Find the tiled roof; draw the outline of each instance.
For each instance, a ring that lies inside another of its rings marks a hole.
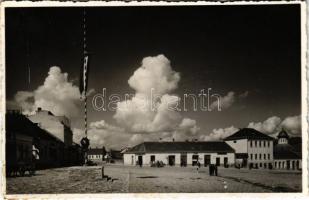
[[[301,153],[296,152],[292,145],[286,144],[277,144],[274,148],[274,159],[301,159]]]
[[[88,155],[102,155],[103,153],[103,149],[101,148],[92,148],[88,150]]]
[[[290,137],[289,139],[289,143],[292,147],[293,145],[293,149],[296,151],[294,152],[298,152],[301,153],[302,151],[302,138],[300,137]]]
[[[124,153],[172,153],[191,152],[211,152],[226,153],[230,152],[233,153],[234,151],[231,147],[224,142],[218,141],[220,142],[145,142],[135,146]]]
[[[55,140],[62,143],[61,140],[56,137],[47,131],[41,128],[34,123],[25,116],[23,114],[17,113],[13,113],[10,112],[6,113],[6,130],[7,134],[11,132],[14,132],[24,134],[32,137],[48,139]]]
[[[283,128],[278,135],[277,137],[280,138],[287,138],[288,140],[289,136],[288,134]]]
[[[241,129],[232,135],[224,139],[225,140],[232,140],[243,139],[260,140],[273,140],[275,139],[271,137],[256,130],[251,128],[243,128]]]

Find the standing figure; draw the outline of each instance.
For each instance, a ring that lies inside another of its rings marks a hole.
[[[217,176],[218,174],[218,166],[216,164],[214,167],[214,175]]]
[[[213,174],[213,165],[211,163],[209,166],[209,175],[212,176]]]

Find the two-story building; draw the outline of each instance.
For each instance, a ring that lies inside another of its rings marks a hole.
[[[65,146],[71,146],[73,143],[73,133],[70,126],[70,120],[65,116],[55,116],[52,112],[38,108],[35,114],[27,116],[32,122],[36,123],[43,129],[47,131],[57,138],[63,142],[64,142]]]
[[[273,138],[254,129],[250,128],[243,128],[238,131],[230,136],[224,139],[225,142],[235,150],[235,163],[241,167],[262,168],[273,168],[273,151],[274,145],[273,147],[274,138]]]

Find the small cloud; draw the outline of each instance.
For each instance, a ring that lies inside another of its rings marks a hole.
[[[210,108],[211,110],[218,109],[219,111],[225,109],[229,108],[230,107],[236,102],[247,97],[249,93],[250,92],[246,91],[238,95],[236,95],[236,93],[232,91],[230,91],[224,96],[220,98],[220,107],[218,107],[218,100],[214,101],[210,106]]]
[[[255,129],[261,132],[276,138],[277,135],[281,130],[283,127],[291,136],[301,135],[301,116],[299,115],[297,116],[291,116],[287,117],[283,120],[276,116],[268,117],[265,121],[261,122],[250,122],[247,127]],[[199,139],[207,141],[210,140],[220,140],[225,138],[233,134],[239,130],[240,129],[233,127],[235,126],[229,126],[231,127],[214,129],[213,130],[210,134],[206,135],[201,135]]]
[[[119,127],[108,124],[105,120],[99,120],[101,121],[91,122],[90,124],[90,128],[98,129],[102,129],[106,130],[113,131],[123,132],[124,130],[124,129]]]
[[[219,101],[217,100],[213,102],[210,106],[211,111],[212,110],[216,109],[221,110],[222,109],[226,109],[230,107],[231,107],[231,105],[235,102],[236,98],[235,96],[235,92],[231,91],[229,92],[225,95],[226,96],[220,98],[220,109],[219,109],[218,104]]]
[[[286,129],[289,133],[296,135],[297,135],[301,134],[302,130],[301,132],[301,116],[299,115],[297,116],[290,116],[284,119],[281,124],[282,128]]]
[[[270,117],[264,121],[262,122],[250,122],[248,126],[248,128],[253,128],[263,133],[267,134],[271,134],[277,131],[279,126],[281,122],[281,120],[280,118],[276,116],[271,116],[273,117]]]
[[[239,130],[240,129],[233,127],[235,126],[229,126],[231,127],[223,128],[213,129],[212,133],[211,133],[208,135],[202,135],[200,136],[200,140],[207,141],[216,141],[221,140],[233,134]]]
[[[275,116],[271,117],[266,120],[262,122],[250,122],[248,126],[249,128],[253,128],[262,132],[263,133],[271,135],[276,136],[281,129],[284,128],[289,134],[296,135],[301,135],[301,116],[299,115],[297,116],[289,116],[282,120],[279,117]]]

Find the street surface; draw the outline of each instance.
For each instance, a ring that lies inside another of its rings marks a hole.
[[[198,173],[195,167],[166,167],[160,168],[114,165],[105,165],[104,171],[108,178],[102,179],[101,170],[101,166],[86,167],[82,166],[71,167],[41,170],[37,171],[35,176],[19,177],[11,177],[7,178],[7,194],[25,194],[68,193],[162,193],[175,193],[179,192],[188,193],[223,192],[301,192],[301,172],[294,172],[270,170],[255,170],[228,168],[218,167],[218,176],[209,176],[208,172],[208,168],[201,167]]]

